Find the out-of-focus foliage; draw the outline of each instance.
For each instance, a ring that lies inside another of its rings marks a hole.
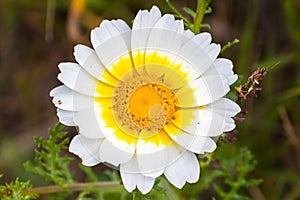
[[[248,194],[254,199],[282,199],[291,200],[300,198],[300,138],[299,134],[300,120],[300,105],[299,101],[300,87],[300,72],[299,68],[300,48],[299,24],[300,20],[300,4],[298,0],[246,0],[242,1],[230,0],[225,1],[213,0],[211,4],[212,13],[205,16],[204,22],[210,25],[210,29],[202,29],[212,33],[214,42],[224,44],[237,38],[241,41],[223,53],[222,56],[232,59],[237,73],[247,77],[259,67],[270,67],[279,62],[278,66],[271,70],[262,83],[262,91],[258,92],[258,98],[249,98],[242,108],[247,111],[245,122],[238,123],[238,133],[234,144],[225,147],[221,145],[215,156],[222,154],[220,161],[221,166],[226,166],[226,158],[231,161],[231,153],[236,152],[235,148],[246,146],[253,154],[257,162],[256,168],[246,178],[260,177],[264,181],[258,186],[240,189],[241,194]],[[41,0],[0,0],[0,111],[0,173],[5,173],[4,177],[0,179],[1,183],[10,182],[19,176],[21,180],[32,180],[33,185],[44,185],[44,180],[25,172],[22,168],[22,163],[26,160],[32,160],[34,150],[36,146],[32,137],[36,136],[47,138],[47,129],[55,124],[57,120],[54,109],[48,94],[51,88],[59,84],[56,78],[58,72],[57,65],[60,61],[73,61],[72,49],[74,44],[82,43],[90,46],[89,37],[90,30],[99,24],[102,19],[122,18],[130,24],[134,16],[139,9],[150,8],[153,4],[157,4],[163,12],[172,12],[162,0],[151,1],[147,0],[86,0],[85,6],[79,12],[74,14],[74,1]],[[218,194],[213,189],[214,185],[225,186],[226,192],[230,189],[218,174],[205,167],[201,172],[201,176],[198,184],[188,185],[182,190],[178,190],[168,185],[164,178],[160,180],[158,186],[166,189],[166,195],[176,199],[210,199],[214,196],[218,198]],[[116,174],[112,175],[102,174],[107,169],[101,165],[90,169],[80,170],[76,165],[81,161],[74,157],[74,162],[69,163],[77,181],[113,180],[119,180]],[[79,194],[79,198],[83,199],[94,198],[101,199],[110,198],[121,199],[132,198],[126,191],[118,189],[109,193],[93,193],[91,198],[89,190]],[[184,1],[172,0],[173,5],[182,13],[184,17],[192,21],[194,12],[183,7],[196,8],[196,1],[192,0]],[[214,179],[213,183],[199,194],[192,191],[200,192],[199,187],[208,185]],[[68,130],[70,138],[77,131],[73,129]],[[134,193],[136,200],[141,195]],[[159,194],[159,189],[152,192]]]

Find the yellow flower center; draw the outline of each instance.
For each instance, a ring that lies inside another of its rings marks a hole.
[[[100,95],[107,96],[111,92],[111,98],[95,98],[96,105],[103,108],[102,117],[106,123],[106,127],[114,129],[118,139],[131,143],[136,143],[139,138],[147,142],[151,142],[158,145],[162,144],[166,145],[170,144],[172,140],[166,131],[172,129],[172,134],[177,135],[180,131],[181,125],[188,126],[190,121],[194,116],[192,112],[183,118],[180,105],[182,101],[186,104],[195,102],[192,90],[187,90],[186,94],[179,96],[175,93],[182,87],[186,87],[188,80],[186,74],[180,70],[181,64],[173,64],[170,60],[163,56],[158,55],[157,52],[147,55],[139,52],[131,56],[123,56],[117,61],[106,71],[102,74],[103,82],[99,81],[96,90]],[[134,60],[134,66],[131,64]],[[106,84],[114,86],[107,86]]]
[[[129,111],[132,122],[141,127],[148,127],[148,129],[153,129],[153,126],[157,126],[157,129],[162,128],[164,124],[171,120],[172,116],[176,110],[176,102],[178,105],[178,100],[175,95],[171,90],[164,86],[156,83],[151,83],[140,87],[134,91],[129,100]],[[158,122],[155,122],[157,118]]]
[[[155,134],[162,130],[165,124],[171,121],[179,102],[173,91],[164,86],[161,79],[154,79],[146,74],[137,74],[131,71],[131,72],[124,76],[124,80],[119,82],[115,88],[112,100],[112,109],[114,117],[120,128],[121,127],[126,127],[126,132],[135,132],[133,133],[128,133],[134,136],[144,130]],[[130,75],[130,78],[126,77]]]

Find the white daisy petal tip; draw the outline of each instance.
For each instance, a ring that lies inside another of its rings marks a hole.
[[[153,187],[155,180],[155,178],[144,176],[143,177],[139,179],[137,186],[138,190],[139,189],[141,193],[145,195],[146,194],[150,192]]]
[[[228,100],[231,102],[231,106],[230,109],[232,110],[232,114],[231,117],[233,117],[239,113],[241,112],[241,107],[235,102],[231,100]]]
[[[233,75],[228,77],[229,85],[231,85],[237,81],[238,79],[238,75],[237,74],[233,74]]]
[[[58,86],[54,88],[49,92],[49,96],[52,97],[54,97],[55,93],[56,94],[59,87],[63,87],[62,86],[63,85]]]
[[[225,119],[226,123],[224,128],[224,132],[228,132],[234,130],[236,126],[235,121],[231,118],[227,118]]]
[[[82,160],[82,164],[86,166],[94,166],[100,163],[101,161],[98,155],[99,150],[101,143],[100,141],[96,140],[89,139],[84,137],[80,135],[76,135],[72,140],[69,146],[69,151],[79,156]]]
[[[184,186],[186,182],[190,183],[194,183],[198,181],[200,176],[200,168],[198,160],[195,154],[191,152],[187,151],[182,155],[182,156],[169,166],[165,169],[164,175],[168,180],[171,183],[176,187],[180,189]]]
[[[74,45],[74,50],[73,54],[77,62],[82,66],[90,54],[92,50],[93,51],[92,49],[84,45],[79,44],[75,46]]]
[[[125,188],[128,192],[131,192],[137,189],[144,195],[150,192],[153,187],[155,180],[155,178],[150,177],[143,175],[139,173],[133,173],[120,170],[122,171],[120,171],[122,182]]]
[[[57,96],[60,96],[61,93],[63,95],[65,91],[64,91],[66,87],[63,85],[59,85],[61,86],[58,86],[53,89],[49,92],[49,96],[53,98],[52,101],[53,104],[57,107],[62,103],[61,99]]]
[[[90,97],[77,93],[71,89],[65,86],[66,85],[62,85],[60,86],[59,86],[50,91],[50,96],[53,97],[52,101],[55,106],[60,109],[68,111],[73,111],[75,112],[84,108],[92,102],[92,100]]]
[[[122,173],[121,171],[121,174],[122,182],[125,188],[128,192],[131,192],[135,190],[137,186],[137,184],[135,180],[136,178],[133,177],[126,173]]]
[[[159,8],[155,5],[153,5],[149,12],[150,14],[158,16],[161,16],[161,12]]]
[[[192,38],[192,40],[196,42],[196,43],[204,48],[211,43],[212,39],[212,37],[210,33],[208,32],[203,32],[199,34]]]
[[[161,18],[161,13],[158,7],[157,6],[153,6],[150,10],[151,11],[145,10],[139,10],[133,22],[133,25],[132,30],[146,28],[152,28],[153,26],[157,21],[157,20]]]
[[[74,112],[70,111],[68,111],[58,108],[57,111],[57,115],[59,119],[59,121],[63,124],[67,126],[77,126],[76,122],[74,120]]]

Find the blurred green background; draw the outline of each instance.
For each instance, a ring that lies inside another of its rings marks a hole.
[[[263,90],[259,94],[258,98],[250,98],[243,107],[248,113],[244,122],[238,123],[238,130],[237,141],[232,145],[248,147],[253,153],[258,162],[256,169],[252,175],[261,178],[265,181],[252,193],[253,199],[300,199],[300,84],[300,0],[213,0],[211,4],[213,13],[206,16],[204,21],[212,26],[210,30],[202,30],[212,32],[214,42],[224,45],[235,38],[239,39],[240,43],[226,51],[222,56],[233,60],[236,72],[246,77],[259,67],[271,67],[280,61],[267,75],[261,84]],[[37,178],[24,172],[22,165],[24,161],[33,158],[35,145],[32,136],[40,136],[47,137],[47,130],[57,122],[56,111],[49,96],[49,91],[54,87],[60,84],[56,78],[59,72],[57,66],[60,61],[74,61],[73,54],[73,45],[80,43],[90,46],[89,36],[90,30],[99,25],[102,19],[110,19],[121,18],[131,25],[133,18],[139,9],[148,9],[155,4],[165,13],[171,11],[163,0],[89,0],[83,1],[59,0],[0,0],[0,174],[5,174],[0,183],[13,180],[18,177],[24,180]],[[195,8],[196,0],[185,1],[173,0],[174,6],[180,10],[184,7]],[[75,129],[68,128],[71,137],[76,133]]]

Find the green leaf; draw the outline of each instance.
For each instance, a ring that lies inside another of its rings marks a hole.
[[[222,178],[224,179],[223,184],[214,185],[214,188],[218,195],[223,199],[250,199],[247,194],[243,192],[246,188],[258,185],[263,181],[261,179],[253,178],[249,177],[249,173],[253,171],[257,165],[257,161],[255,159],[253,154],[246,148],[239,148],[229,144],[224,144],[218,149],[217,156],[220,163],[219,169],[215,169],[218,171],[221,171]]]
[[[35,157],[34,162],[28,161],[23,164],[27,172],[28,171],[43,177],[47,180],[63,187],[64,184],[74,182],[73,177],[69,169],[69,165],[72,158],[62,154],[63,150],[67,149],[69,142],[69,138],[66,137],[67,133],[63,131],[63,126],[58,122],[53,129],[49,129],[49,139],[44,139],[40,137],[35,137],[35,141],[37,144],[38,148],[35,152]]]
[[[1,185],[0,188],[0,194],[1,200],[10,200],[14,199],[19,200],[28,200],[37,199],[38,197],[38,195],[28,194],[24,193],[24,191],[31,188],[31,186],[30,181],[23,182],[22,183],[17,177],[15,181],[10,183],[11,184]]]
[[[206,23],[202,23],[200,27],[201,28],[206,28],[211,29],[210,25]]]
[[[210,6],[206,9],[205,14],[211,14],[212,12],[212,8]]]
[[[184,7],[183,10],[185,12],[194,18],[196,17],[196,15],[195,11],[190,8],[186,7]]]

